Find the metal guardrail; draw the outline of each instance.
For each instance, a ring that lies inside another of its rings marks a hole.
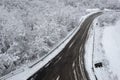
[[[28,67],[31,68],[41,61],[42,61],[48,56],[54,52],[59,46],[60,48],[60,45],[64,43],[76,30],[75,28],[69,36],[66,36],[68,37],[63,40],[62,39],[62,43],[61,41],[57,46],[54,47],[56,48],[54,48],[47,54],[41,58],[39,59],[41,60],[39,60],[30,66]]]
[[[60,47],[62,43],[63,44],[68,38],[70,38],[71,35],[75,33],[76,29],[77,31],[79,27],[80,29],[80,26],[83,20],[83,16],[80,21],[80,22],[79,26],[72,30],[65,38],[66,39],[64,39],[59,43],[49,52],[47,53],[49,54],[47,54],[41,58],[33,64],[28,67],[31,68],[37,64],[41,61],[42,61],[48,56],[53,53],[56,49]]]
[[[70,38],[71,35],[76,31],[78,27],[77,27],[71,31],[66,37],[66,38],[61,41],[60,43],[56,44],[56,46],[49,52],[47,52],[49,53],[45,55],[38,60],[33,63],[32,65],[28,66],[28,68],[32,68],[33,67],[37,64],[42,61],[48,56],[53,53],[56,49],[60,47],[60,45],[64,43],[68,38]],[[2,77],[0,77],[0,80],[5,80],[20,73],[24,72],[26,70],[23,68],[21,69],[20,69],[13,71],[6,75]],[[81,17],[80,24],[81,24],[83,19]],[[45,66],[44,64],[43,68]],[[80,26],[80,25],[79,24],[79,26]]]
[[[34,63],[32,65],[28,66],[28,68],[32,68],[37,64],[42,61],[46,58],[48,57],[46,56],[49,56],[51,54],[58,48],[67,40],[72,36],[72,38],[75,34],[80,28],[81,24],[84,20],[85,18],[82,17],[80,21],[80,22],[79,26],[74,29],[67,35],[65,39],[64,39],[58,44],[47,54],[42,57]],[[0,80],[5,80],[11,77],[20,73],[24,72],[26,70],[23,68],[19,71],[17,70],[12,72],[7,75],[4,76],[0,78]],[[46,62],[46,64],[41,67],[43,67],[47,64]],[[41,69],[40,67],[39,71]],[[68,42],[67,41],[67,43],[68,43]],[[34,74],[34,73],[33,72],[33,74]],[[32,76],[32,75],[31,74],[31,76]]]

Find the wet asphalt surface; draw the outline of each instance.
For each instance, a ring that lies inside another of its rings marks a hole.
[[[80,29],[79,30],[70,41],[65,47],[55,58],[50,61],[48,66],[46,67],[44,67],[30,78],[27,80],[89,80],[89,77],[87,72],[85,68],[84,61],[85,47],[84,49],[86,41],[89,35],[88,33],[92,23],[94,19],[98,16],[102,14],[103,13],[99,12],[97,13],[96,13],[90,16],[80,25]]]

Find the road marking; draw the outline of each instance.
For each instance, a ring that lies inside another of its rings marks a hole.
[[[86,80],[84,71],[82,67],[83,64],[82,59],[83,59],[81,54],[80,56],[79,54],[79,65],[81,73],[81,75],[82,75],[84,80]],[[83,44],[82,44],[79,50],[79,53],[83,51],[81,51],[83,48]]]
[[[87,32],[89,28],[91,25],[89,25],[93,23],[91,22],[90,24],[89,22],[84,32],[83,33],[82,37],[81,38],[83,41],[83,38]]]
[[[55,79],[57,80],[61,79],[60,78],[59,74],[58,77]]]
[[[73,44],[74,44],[76,40],[74,40],[69,46],[68,48],[71,48]]]
[[[72,66],[74,70],[75,64],[75,63],[74,61],[72,65]]]
[[[74,69],[73,71],[75,80],[78,80],[77,77],[76,71]]]
[[[80,46],[79,50],[79,54],[81,52],[82,46]]]

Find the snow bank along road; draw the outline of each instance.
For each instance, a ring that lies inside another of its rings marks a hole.
[[[28,79],[29,80],[89,80],[89,78],[87,72],[85,68],[84,61],[84,52],[85,54],[84,46],[86,45],[84,45],[88,37],[88,32],[90,27],[92,23],[95,18],[102,14],[102,12],[98,12],[96,13],[95,13],[87,17],[84,22],[80,25],[80,29],[78,31],[68,43],[65,47],[56,57],[51,60],[53,61],[50,61],[48,66],[46,68],[46,66],[41,69],[35,74]]]

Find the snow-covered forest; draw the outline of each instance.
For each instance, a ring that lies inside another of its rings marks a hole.
[[[81,16],[85,15],[86,13],[86,9],[94,8],[98,8],[103,9],[103,8],[116,9],[120,9],[120,5],[118,0],[0,0],[0,76],[2,76],[14,70],[20,66],[38,59],[49,52],[60,40],[64,39],[69,32],[76,27],[78,27]],[[107,24],[112,22],[112,23],[119,18],[119,16],[115,14],[111,14],[109,18],[104,15],[104,18],[101,18],[100,20],[102,24],[101,25],[103,26]]]

